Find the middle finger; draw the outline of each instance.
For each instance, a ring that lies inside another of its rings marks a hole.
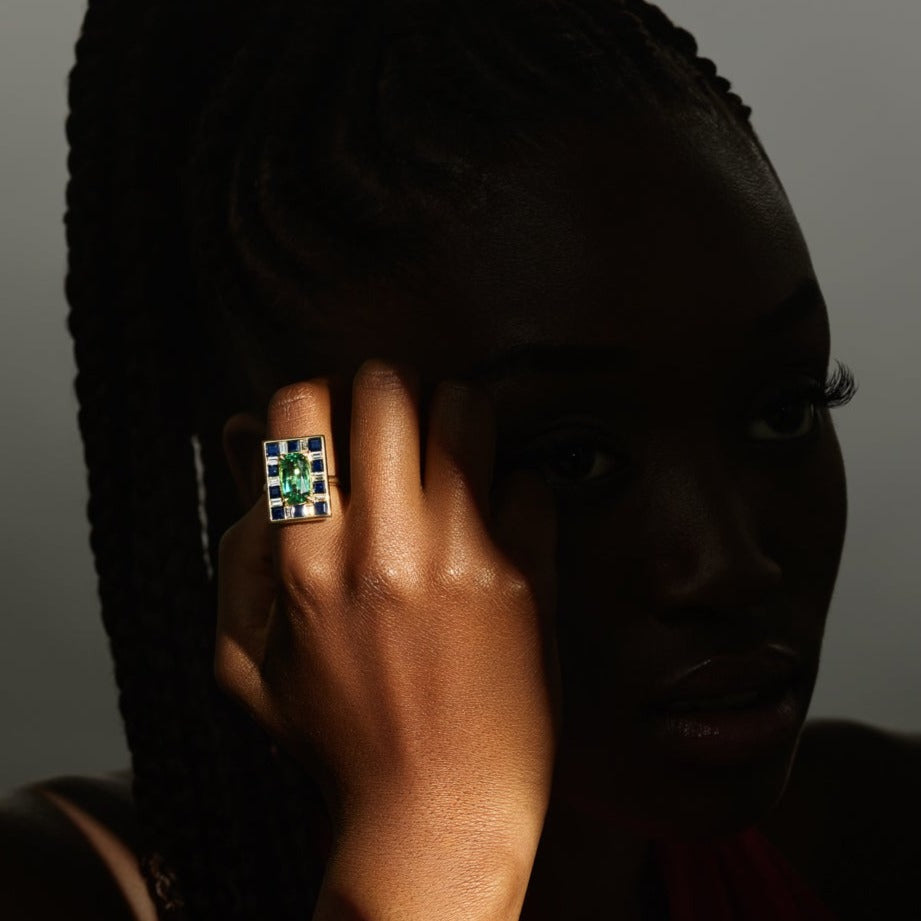
[[[411,524],[421,507],[422,494],[419,403],[419,379],[415,371],[402,364],[370,359],[361,365],[354,377],[350,437],[350,514],[373,544],[378,545],[377,539],[405,533],[405,527]]]

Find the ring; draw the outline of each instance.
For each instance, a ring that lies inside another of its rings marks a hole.
[[[326,485],[338,483],[338,478],[328,472],[325,444],[325,438],[322,434],[263,441],[266,476],[263,490],[267,495],[269,522],[283,522],[290,519],[303,520],[325,519],[331,517],[330,495]]]

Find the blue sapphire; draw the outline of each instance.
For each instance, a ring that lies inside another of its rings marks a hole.
[[[268,466],[268,476],[278,476],[278,468],[277,464]]]
[[[298,505],[294,507],[293,513],[294,517],[298,517],[298,518],[307,516],[307,505]]]
[[[308,450],[312,452],[321,450],[321,437],[315,436],[308,439]]]
[[[280,506],[276,506],[271,508],[271,516],[272,520],[282,520],[284,517],[284,508]]]
[[[276,442],[271,442],[266,445],[266,456],[271,457],[275,457],[279,456],[279,444]]]
[[[326,485],[324,480],[314,480],[313,492],[316,493],[322,494],[326,492]]]
[[[269,494],[272,499],[281,498],[281,491],[279,486],[275,485],[269,487]]]
[[[299,450],[299,440],[289,440],[287,443],[287,452],[295,452]]]
[[[311,461],[311,472],[323,472],[324,468],[323,458],[318,458]]]
[[[317,515],[323,515],[327,514],[328,506],[326,502],[317,502],[314,506]]]

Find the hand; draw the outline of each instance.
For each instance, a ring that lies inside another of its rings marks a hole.
[[[554,504],[550,492],[534,472],[512,472],[491,493],[496,426],[490,398],[478,388],[443,382],[434,392],[422,473],[418,383],[413,371],[369,360],[354,378],[350,438],[350,494],[331,486],[332,518],[321,522],[269,524],[264,497],[224,535],[220,548],[216,680],[320,783],[341,841],[364,841],[352,853],[380,847],[382,834],[397,847],[409,837],[454,855],[445,872],[457,874],[457,854],[500,853],[505,845],[536,848],[548,802],[559,723],[559,677],[553,617],[556,601]],[[282,388],[269,402],[267,438],[332,432],[328,381],[319,379]],[[327,438],[328,463],[338,473],[336,446]]]

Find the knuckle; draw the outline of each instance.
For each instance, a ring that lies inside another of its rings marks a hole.
[[[321,408],[317,405],[319,393],[328,382],[324,377],[304,382],[296,382],[282,387],[273,394],[269,401],[268,408],[268,416],[285,422],[292,414],[293,409],[313,411]]]
[[[304,611],[334,603],[340,598],[348,582],[345,552],[341,540],[337,539],[321,551],[312,551],[308,554],[295,552],[283,553],[278,557],[277,574],[279,588],[296,607]]]
[[[483,411],[488,405],[487,398],[482,390],[474,383],[460,379],[445,379],[438,382],[433,395],[433,404],[441,413],[461,410],[470,415]]]
[[[415,565],[407,560],[395,560],[385,561],[378,559],[372,563],[357,567],[353,571],[350,593],[353,597],[399,604],[407,602],[415,596],[418,590],[419,581]]]
[[[488,588],[489,582],[489,572],[482,567],[477,565],[467,557],[455,555],[435,566],[430,574],[430,581],[443,591],[455,592],[461,589],[480,588]]]
[[[503,589],[504,595],[508,603],[516,607],[531,608],[536,604],[536,595],[534,587],[531,582],[523,577],[519,577],[511,581],[506,582]]]
[[[401,391],[413,388],[415,384],[415,374],[409,366],[403,363],[375,358],[371,358],[364,361],[357,370],[355,377],[355,387],[386,391]]]
[[[291,628],[308,618],[315,612],[324,608],[323,599],[328,597],[319,592],[315,585],[302,585],[295,584],[286,587],[278,599],[279,611],[284,614],[287,625]]]
[[[216,685],[221,691],[237,704],[258,724],[263,725],[265,716],[263,694],[266,687],[260,667],[244,652],[225,639],[219,638],[213,662],[213,674]]]
[[[433,402],[438,405],[460,403],[465,403],[472,399],[474,391],[473,385],[459,379],[443,379],[437,383],[433,396]]]
[[[511,603],[530,603],[534,596],[534,588],[531,581],[516,567],[509,565],[499,570],[494,570],[491,575],[493,591]]]
[[[319,559],[310,563],[309,571],[301,564],[292,560],[283,560],[279,566],[281,582],[285,592],[299,607],[309,606],[332,591],[337,578],[334,565],[328,560]]]
[[[228,644],[219,640],[216,646],[213,664],[213,674],[215,682],[221,690],[231,696],[239,699],[242,695],[242,683],[240,679],[240,675],[238,658]]]

